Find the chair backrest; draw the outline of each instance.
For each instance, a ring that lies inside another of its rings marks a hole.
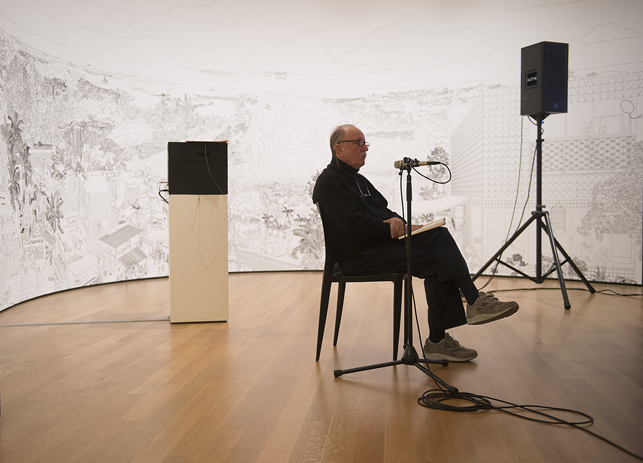
[[[323,230],[325,247],[325,258],[324,271],[331,271],[331,274],[336,273],[339,269],[338,263],[334,249],[332,239],[327,231],[327,227],[324,218],[319,202],[315,203],[322,222],[322,226]]]

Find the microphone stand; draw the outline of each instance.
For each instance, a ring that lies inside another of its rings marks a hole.
[[[404,323],[404,353],[401,359],[395,361],[376,364],[343,370],[334,370],[334,376],[338,377],[344,374],[369,370],[398,365],[411,365],[416,367],[445,388],[450,393],[457,393],[458,389],[448,384],[432,372],[425,364],[440,364],[444,366],[448,365],[448,360],[428,360],[419,357],[416,350],[413,345],[413,315],[412,262],[412,217],[411,213],[412,193],[412,183],[411,170],[414,166],[419,165],[417,160],[413,160],[408,158],[404,158],[403,165],[399,166],[399,174],[401,177],[403,170],[407,171],[406,193],[407,211],[407,231],[405,239],[407,262],[407,272],[405,286]]]

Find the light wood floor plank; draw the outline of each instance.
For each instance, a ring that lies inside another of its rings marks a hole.
[[[392,356],[392,285],[388,283],[349,284],[338,345],[332,347],[334,296],[319,363],[314,361],[321,273],[230,274],[230,320],[226,323],[169,324],[168,279],[128,282],[74,290],[35,299],[0,313],[0,325],[32,325],[0,327],[0,381],[2,408],[0,419],[0,459],[3,463],[66,462],[340,462],[630,462],[634,459],[579,430],[530,422],[495,411],[455,413],[426,409],[416,403],[421,394],[436,385],[415,367],[404,365],[334,377],[333,370],[389,361]],[[473,362],[430,367],[442,379],[462,390],[524,404],[538,404],[579,410],[594,416],[595,424],[590,429],[641,455],[643,450],[643,299],[590,294],[578,283],[568,283],[572,309],[565,312],[556,280],[538,286],[523,279],[495,278],[490,289],[526,289],[496,295],[520,302],[518,314],[488,325],[459,327],[450,332],[464,345],[478,349],[479,357]],[[422,340],[416,333],[414,343],[419,352],[427,330],[423,285],[418,280],[414,285]],[[640,293],[641,287],[596,285],[619,292]],[[150,320],[115,323],[84,323],[108,320]]]

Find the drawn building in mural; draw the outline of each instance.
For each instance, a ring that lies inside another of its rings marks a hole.
[[[549,212],[555,237],[589,279],[632,283],[641,281],[640,201],[643,175],[641,162],[643,133],[643,73],[625,73],[601,77],[569,78],[569,110],[567,114],[551,115],[544,120],[542,157],[543,169],[542,192],[544,205]],[[472,108],[452,136],[453,194],[470,197],[466,206],[462,245],[472,271],[476,271],[499,249],[518,226],[525,201],[529,196],[523,223],[535,208],[535,175],[528,195],[536,137],[536,126],[525,117],[521,122],[519,88],[499,86],[484,89],[481,97]],[[524,268],[525,273],[535,275],[536,225],[529,227],[505,252],[503,260]],[[546,271],[551,260],[550,247],[544,234],[542,267]],[[564,265],[565,277],[575,278],[573,270]],[[509,270],[500,265],[499,271],[506,274]]]
[[[111,207],[111,191],[106,177],[101,173],[89,175],[86,181],[81,184],[80,193],[79,223],[81,227],[88,239],[90,251],[97,255],[100,253],[100,247],[99,238],[105,235],[111,224],[110,220],[112,212]]]
[[[130,224],[124,224],[114,232],[99,238],[104,244],[104,250],[101,254],[102,260],[102,272],[106,275],[111,275],[121,271],[128,271],[145,259],[147,256],[140,245],[139,236],[142,230]]]

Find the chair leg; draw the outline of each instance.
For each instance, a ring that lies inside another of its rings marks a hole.
[[[337,345],[338,336],[341,320],[343,309],[343,305],[345,293],[346,282],[338,282],[337,307],[335,323],[335,328],[333,346]]]
[[[394,320],[393,327],[393,361],[397,360],[399,342],[401,311],[403,294],[403,281],[402,276],[394,281]],[[406,284],[405,280],[404,284]]]
[[[322,284],[319,319],[318,332],[316,355],[316,361],[319,360],[323,338],[327,316],[329,302],[331,289],[331,279],[324,274]]]

